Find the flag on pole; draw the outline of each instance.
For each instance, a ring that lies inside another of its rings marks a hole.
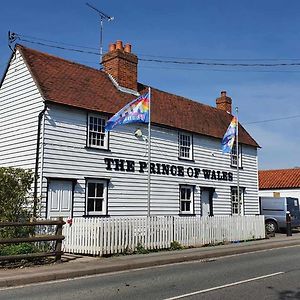
[[[149,107],[150,97],[149,92],[145,94],[132,101],[125,106],[107,121],[105,128],[105,131],[109,131],[111,130],[118,125],[123,125],[131,123],[149,123],[149,111],[150,105]]]
[[[232,150],[236,135],[237,129],[237,118],[235,117],[234,116],[222,140],[222,153],[230,153]]]

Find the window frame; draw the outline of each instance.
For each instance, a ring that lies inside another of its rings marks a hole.
[[[104,135],[104,146],[92,144],[90,140],[91,132],[92,132],[90,129],[90,122],[91,122],[90,118],[95,118],[104,120],[104,122],[103,129],[108,119],[107,117],[98,114],[92,113],[88,113],[87,116],[87,138],[86,142],[87,148],[90,148],[104,150],[109,150],[109,133],[104,131],[105,132],[93,131],[94,132],[99,133],[103,135]]]
[[[231,189],[230,193],[231,205],[231,215],[235,216],[239,216],[238,211],[237,192],[237,186],[232,186]],[[240,193],[240,215],[243,216],[244,214],[244,200],[245,188],[243,187],[239,187]],[[235,205],[236,207],[233,206]],[[236,199],[233,199],[234,198]],[[233,201],[234,200],[236,201]]]
[[[194,185],[180,184],[179,187],[179,215],[193,215],[195,214],[194,210],[195,208],[194,203],[195,187]],[[188,189],[191,191],[190,196],[190,210],[188,211],[184,210],[183,212],[182,208],[182,201],[185,200],[185,202],[187,202],[186,199],[183,199],[181,197],[181,193],[182,189]]]
[[[233,144],[235,145],[233,145],[231,153],[230,152],[231,167],[236,168],[237,168],[237,158],[236,147],[236,143]],[[242,146],[240,143],[238,147],[239,155],[239,164],[238,162],[239,168],[242,168]]]
[[[193,161],[194,159],[193,141],[193,135],[189,133],[183,132],[178,132],[178,159],[182,160],[186,160]],[[183,145],[181,137],[183,137],[184,136],[189,137],[190,141],[189,152],[189,156],[187,157],[181,155],[181,147],[187,147]]]
[[[87,178],[86,181],[85,188],[86,192],[85,199],[85,215],[88,216],[107,216],[108,214],[108,185],[109,181],[106,179],[101,179]],[[89,198],[99,198],[95,196],[93,197],[89,197],[89,183],[98,183],[103,184],[103,194],[102,211],[95,211],[97,210],[89,211],[88,208],[88,202]]]

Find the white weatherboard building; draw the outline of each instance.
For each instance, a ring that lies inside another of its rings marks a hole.
[[[1,82],[0,93],[0,166],[20,167],[33,170],[35,177],[33,191],[37,209],[43,217],[122,216],[147,216],[147,125],[135,124],[117,127],[109,133],[104,132],[105,121],[127,103],[146,91],[148,87],[137,82],[137,57],[131,53],[131,47],[119,41],[109,46],[110,50],[103,58],[104,70],[98,70],[17,45]],[[222,155],[221,150],[221,140],[232,118],[231,111],[231,100],[224,91],[217,100],[217,108],[212,107],[178,96],[161,91],[152,87],[151,102],[152,136],[151,169],[151,215],[230,215],[238,213],[236,164],[239,164],[241,205],[241,213],[245,215],[259,214],[258,189],[257,144],[241,125],[239,126],[240,159],[238,163],[236,153]],[[142,136],[134,135],[137,129],[141,130]]]

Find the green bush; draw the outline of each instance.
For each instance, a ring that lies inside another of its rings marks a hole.
[[[183,248],[183,247],[180,243],[176,241],[172,241],[170,245],[170,250],[182,250]]]
[[[141,254],[148,254],[149,252],[149,250],[145,249],[145,247],[140,243],[139,242],[136,248],[136,253]]]
[[[18,168],[10,168],[0,167],[0,222],[10,222],[27,221],[30,219],[32,210],[32,203],[29,199],[31,198],[29,192],[33,181],[33,175],[31,171],[26,170]],[[0,238],[20,237],[24,237],[28,236],[33,233],[33,228],[27,227],[4,227],[0,229]]]
[[[37,246],[31,243],[22,243],[18,244],[2,245],[0,248],[0,256],[13,255],[23,254],[27,254],[32,253],[39,252],[39,250]]]

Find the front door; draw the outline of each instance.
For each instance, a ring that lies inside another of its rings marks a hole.
[[[213,216],[213,200],[214,188],[207,187],[201,189],[201,202],[202,212],[202,216]]]
[[[55,218],[62,217],[66,218],[71,216],[72,210],[73,185],[73,181],[63,180],[50,180],[48,188],[48,209],[47,214],[48,218]]]
[[[202,189],[201,195],[202,211],[202,216],[210,216],[210,191],[205,189],[203,191]]]

